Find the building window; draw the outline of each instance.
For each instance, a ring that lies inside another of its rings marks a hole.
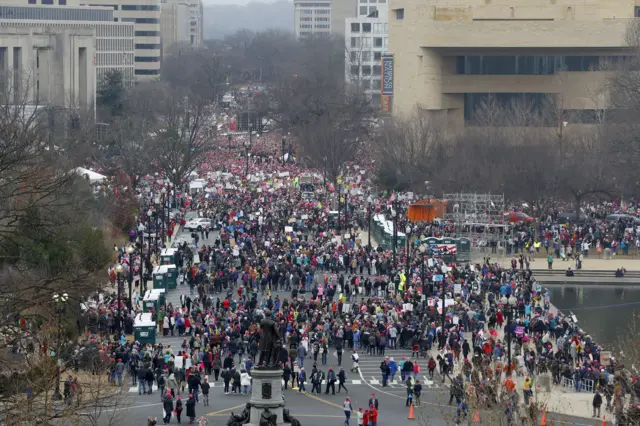
[[[41,0],[41,4],[46,5],[54,5],[53,0]]]
[[[378,61],[381,60],[381,56],[382,52],[374,52],[374,61]]]
[[[36,1],[37,0],[28,0],[28,4],[37,4]]]
[[[370,15],[376,12],[377,11],[377,7],[376,6],[373,6],[369,7],[369,15]]]
[[[360,24],[358,23],[351,23],[351,32],[354,32],[359,33],[360,31]]]
[[[374,65],[373,68],[373,75],[376,76],[380,76],[381,74],[381,66],[379,65]]]
[[[371,81],[367,79],[361,82],[362,84],[362,88],[365,90],[369,90],[371,86]]]
[[[363,65],[362,68],[362,75],[365,76],[370,76],[371,74],[371,66],[367,65]]]
[[[160,10],[160,6],[156,5],[122,5],[122,10],[129,11],[158,11]]]
[[[157,18],[121,18],[122,23],[123,22],[131,22],[139,24],[157,24],[161,21]]]
[[[640,17],[640,7],[638,6],[636,6],[634,11],[635,17]]]
[[[396,17],[396,20],[403,20],[404,18],[404,9],[402,8],[400,9],[396,9],[395,13]]]
[[[371,52],[369,51],[366,51],[362,52],[362,61],[365,62],[370,62],[371,60]]]
[[[364,15],[365,16],[367,15],[368,7],[366,6],[360,6],[360,15]]]
[[[360,47],[360,38],[358,37],[351,37],[351,48],[356,48]]]
[[[363,37],[362,42],[362,47],[365,48],[371,48],[371,38],[369,37]]]
[[[159,62],[160,60],[160,58],[159,57],[151,56],[136,56],[135,58],[135,62]]]
[[[473,123],[475,117],[476,111],[484,106],[488,102],[494,102],[498,105],[507,108],[511,107],[515,103],[523,103],[534,112],[539,112],[552,106],[553,98],[547,93],[464,93],[464,115],[465,121]],[[503,125],[509,125],[506,121]]]
[[[158,31],[135,31],[135,36],[140,37],[158,37],[160,36],[160,32]]]
[[[379,37],[374,37],[374,47],[383,47],[383,38]]]
[[[381,90],[381,80],[379,79],[374,79],[372,80],[371,81],[371,89],[376,90]]]
[[[66,0],[59,0],[59,3],[57,4],[61,5],[65,5],[67,4]]]
[[[143,43],[138,43],[136,44],[135,45],[135,49],[145,50],[154,49],[160,49],[162,45],[158,44],[154,44],[150,43],[151,44]]]
[[[353,62],[357,62],[358,58],[357,60],[357,52],[352,51],[351,53],[350,51],[350,61]]]
[[[477,75],[481,74],[490,75],[553,75],[560,71],[579,72],[584,72],[602,69],[609,62],[623,61],[627,57],[607,56],[485,56],[462,56],[457,58],[456,69],[457,74]]]
[[[354,76],[359,76],[359,66],[357,65],[352,65],[350,68],[351,75]]]
[[[157,70],[137,69],[136,69],[135,71],[135,75],[159,75],[161,71]]]
[[[364,23],[363,22],[362,27],[363,32],[368,33],[372,32],[371,31],[371,23]]]

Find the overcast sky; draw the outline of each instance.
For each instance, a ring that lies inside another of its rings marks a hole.
[[[248,3],[255,2],[271,3],[278,0],[203,0],[206,5],[224,4],[229,5],[234,5],[232,4],[240,5],[244,5]]]

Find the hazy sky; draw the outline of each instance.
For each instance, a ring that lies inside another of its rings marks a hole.
[[[271,3],[277,0],[203,0],[205,5],[225,4],[230,5],[234,4],[239,5],[244,5],[248,3],[253,2]]]

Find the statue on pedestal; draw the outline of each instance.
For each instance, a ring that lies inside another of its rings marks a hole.
[[[278,355],[282,340],[276,322],[271,317],[271,313],[269,309],[265,309],[265,318],[261,321],[260,325],[262,332],[262,336],[260,344],[260,354],[257,368],[270,368],[275,369],[279,368],[278,361]]]

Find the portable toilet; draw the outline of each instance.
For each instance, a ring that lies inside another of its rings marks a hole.
[[[159,289],[152,289],[148,291],[152,293],[158,294],[158,300],[157,304],[158,308],[163,307],[165,304],[165,290],[166,289],[163,288]]]
[[[146,291],[148,292],[144,295],[143,302],[143,308],[144,312],[150,312],[153,310],[157,311],[159,307],[159,299],[160,295],[159,293],[155,293],[151,291]]]
[[[169,265],[170,264],[174,264],[174,266],[177,262],[177,258],[176,260],[178,250],[175,248],[167,248],[161,251],[161,263]]]
[[[135,340],[141,343],[141,345],[150,344],[156,344],[156,322],[152,320],[152,313],[141,313],[135,317],[134,324],[134,332]]]
[[[166,285],[166,268],[162,267],[165,265],[163,265],[156,267],[153,271],[153,288],[156,289],[160,289],[160,288],[164,289]]]
[[[178,273],[177,268],[175,264],[170,264],[168,265],[162,265],[167,267],[166,278],[168,282],[168,287],[169,289],[173,289],[177,288],[177,283]]]

